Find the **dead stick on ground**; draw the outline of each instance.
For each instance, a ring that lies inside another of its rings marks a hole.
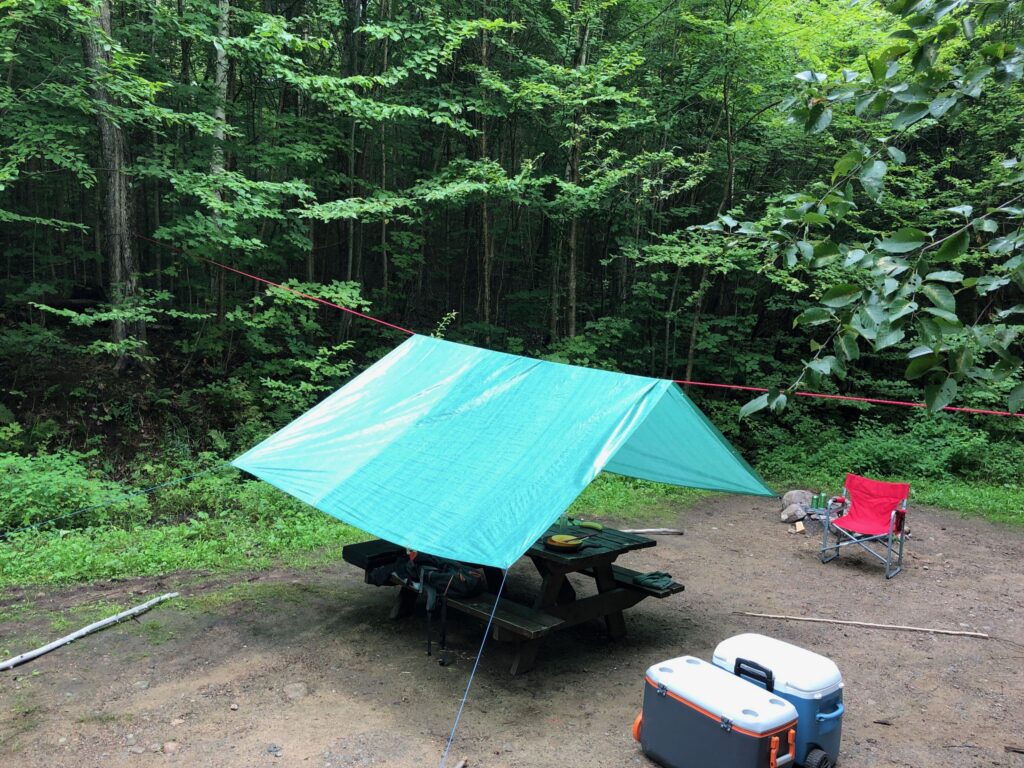
[[[177,592],[164,594],[145,603],[89,625],[73,633],[32,651],[11,658],[0,663],[0,670],[6,670],[38,657],[82,637],[131,617],[137,616],[164,601],[179,596]]]
[[[684,535],[684,531],[676,529],[664,528],[647,528],[645,529],[621,529],[621,532],[638,534],[661,535]]]
[[[894,625],[810,617],[803,617],[746,612],[737,612],[741,615],[764,618],[845,625],[888,630],[909,631],[948,635],[972,637],[984,639],[991,639],[988,634],[978,632],[960,631],[900,625]]]

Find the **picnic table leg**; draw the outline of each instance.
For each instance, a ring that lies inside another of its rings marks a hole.
[[[535,664],[538,651],[542,641],[538,639],[519,641],[516,647],[516,652],[510,668],[510,675],[515,675],[529,671]]]
[[[551,567],[547,562],[537,559],[532,559],[542,578],[542,586],[534,605],[535,608],[544,608],[559,604],[563,604],[575,601],[577,596],[575,591],[565,572]]]
[[[403,618],[413,613],[418,595],[414,592],[400,587],[388,618],[395,619]]]
[[[616,583],[610,562],[593,566],[593,570],[597,588],[599,593],[603,593],[616,589]],[[604,616],[610,639],[617,640],[625,637],[626,633],[625,621],[622,611],[615,611]]]

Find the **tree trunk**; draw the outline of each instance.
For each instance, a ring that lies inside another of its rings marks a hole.
[[[123,130],[109,115],[116,102],[103,83],[105,71],[112,63],[112,52],[107,42],[111,37],[111,9],[109,0],[100,0],[96,15],[91,18],[91,28],[83,34],[83,46],[86,65],[91,71],[106,185],[106,196],[104,213],[105,249],[109,272],[111,304],[116,308],[132,301],[139,293],[137,256],[133,248],[132,233],[132,184],[127,172],[128,160]],[[111,335],[113,343],[119,344],[132,337],[144,345],[146,330],[144,321],[115,319],[112,324]],[[123,350],[119,355],[115,367],[120,372],[132,361]]]
[[[223,144],[225,136],[226,108],[228,93],[228,75],[229,67],[227,55],[222,43],[229,35],[230,0],[217,0],[218,17],[217,26],[217,38],[214,43],[215,56],[214,69],[214,82],[216,98],[213,114],[216,123],[213,133],[214,144],[211,156],[210,173],[214,178],[223,173],[225,168],[225,158]],[[217,321],[222,324],[225,314],[225,272],[221,269],[218,273],[217,298]],[[223,201],[223,190],[218,187],[216,194],[219,200]],[[214,219],[220,229],[219,215],[215,211]]]

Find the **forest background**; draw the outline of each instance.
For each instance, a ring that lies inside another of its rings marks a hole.
[[[758,399],[693,387],[688,393],[777,489],[796,484],[834,492],[847,470],[913,483],[914,500],[1018,523],[1024,521],[1022,419],[942,412],[947,404],[1016,411],[1024,404],[1020,338],[1024,276],[1022,9],[1016,1],[608,0],[395,3],[391,0],[0,0],[0,532],[0,585],[259,563],[349,540],[355,531],[218,466],[299,414],[402,341],[399,333],[217,267],[216,261],[411,329],[497,350],[645,375],[769,387]],[[578,502],[581,511],[625,518],[636,505],[692,498],[693,492],[603,477]],[[791,397],[804,388],[929,403],[925,410]],[[184,482],[101,506],[107,498],[193,475]]]

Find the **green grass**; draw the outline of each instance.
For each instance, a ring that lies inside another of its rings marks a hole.
[[[197,519],[186,523],[128,530],[109,528],[46,532],[32,531],[17,534],[7,543],[0,544],[0,589],[17,585],[52,583],[72,583],[92,580],[156,575],[183,570],[227,571],[266,568],[279,563],[307,566],[337,558],[342,545],[365,538],[365,534],[312,509],[309,513],[290,514],[255,521],[230,517]]]
[[[633,520],[654,521],[667,519],[685,508],[710,495],[709,491],[674,486],[610,474],[601,474],[588,486],[567,511],[567,515],[585,518],[609,518],[619,520]]]

